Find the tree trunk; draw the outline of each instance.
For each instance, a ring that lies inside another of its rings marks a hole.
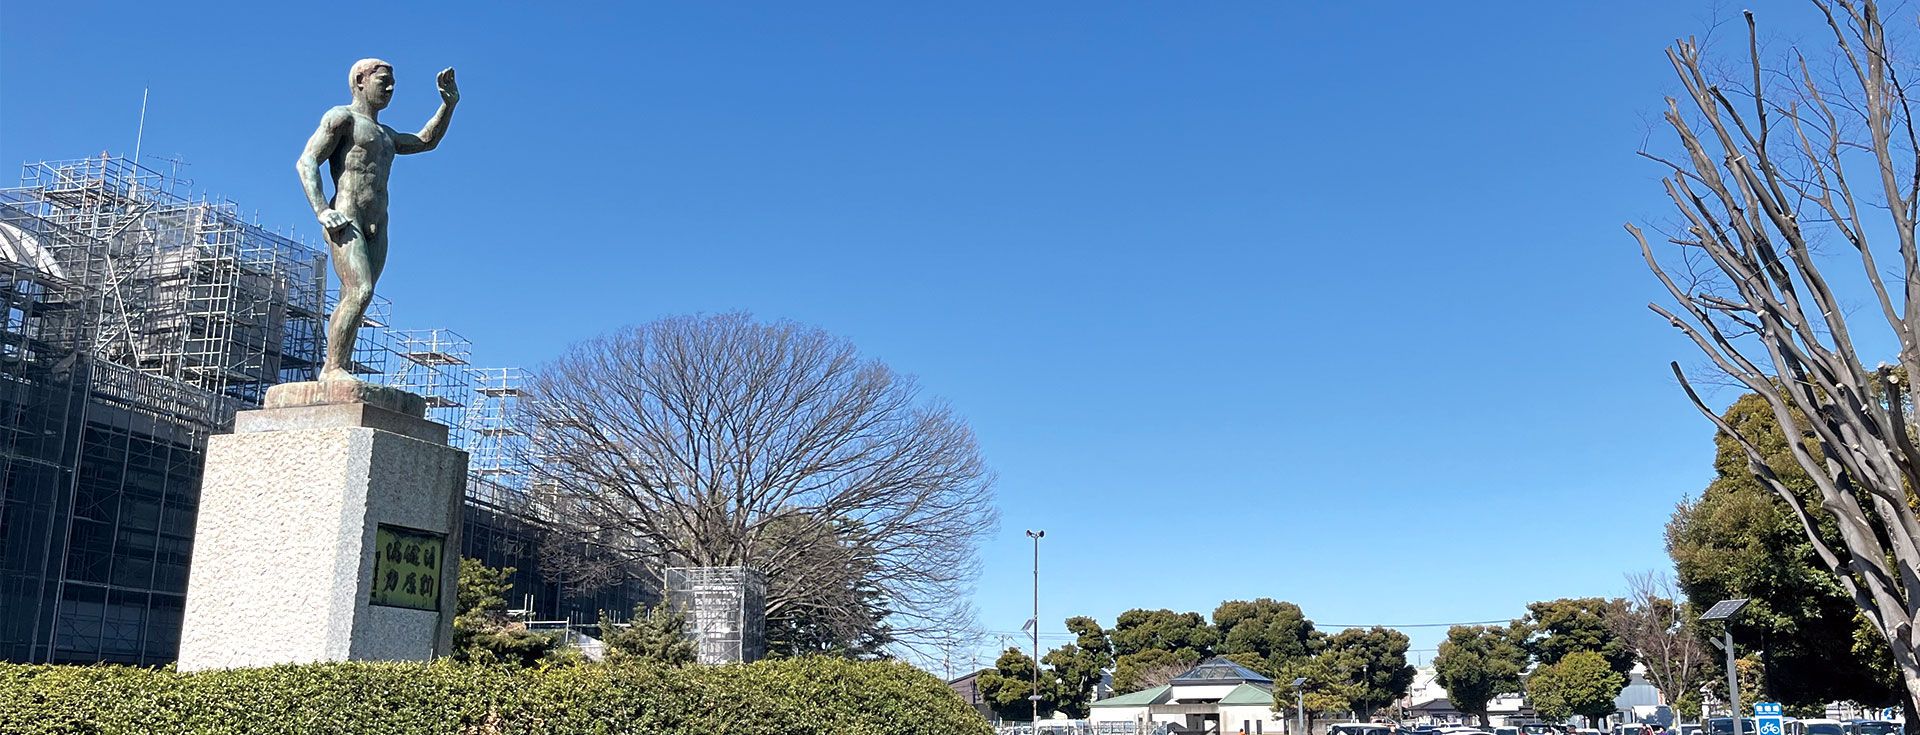
[[[1913,723],[1920,722],[1920,718],[1916,718],[1916,704],[1920,702],[1920,674],[1916,673],[1914,667],[1903,667],[1903,680],[1908,696],[1903,698],[1902,707],[1906,723]]]

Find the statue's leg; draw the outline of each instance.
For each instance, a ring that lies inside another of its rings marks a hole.
[[[353,223],[329,236],[335,273],[340,283],[339,301],[329,319],[327,334],[327,353],[320,380],[354,380],[349,368],[357,332],[371,299],[374,278],[368,256],[368,243],[357,216],[349,213]]]

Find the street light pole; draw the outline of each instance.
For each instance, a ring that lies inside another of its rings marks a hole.
[[[1039,688],[1039,673],[1041,656],[1038,644],[1039,621],[1038,608],[1039,576],[1038,568],[1039,554],[1039,541],[1045,534],[1044,530],[1036,531],[1027,529],[1026,533],[1034,542],[1033,572],[1034,576],[1033,595],[1033,621],[1032,632],[1034,665],[1033,680],[1033,692],[1030,698],[1033,706],[1033,728],[1032,735],[1038,735],[1038,706],[1040,701]]]
[[[1726,655],[1726,670],[1729,688],[1730,718],[1732,735],[1742,735],[1736,655],[1731,629],[1731,620],[1748,602],[1747,597],[1719,601],[1699,618],[1704,622],[1723,622],[1724,641],[1721,645]]]
[[[1306,676],[1294,679],[1292,685],[1296,691],[1296,712],[1300,727],[1298,735],[1307,735],[1307,726],[1306,715],[1304,711],[1304,685],[1307,680]]]
[[[1361,684],[1362,688],[1362,706],[1363,714],[1370,714],[1370,712],[1365,712],[1369,703],[1370,687],[1370,662],[1363,662],[1363,675]],[[1371,722],[1370,716],[1367,721]]]
[[[1730,696],[1732,735],[1742,735],[1742,724],[1740,719],[1741,707],[1738,686],[1737,664],[1730,623],[1724,630],[1724,641],[1723,646],[1726,653],[1726,665]]]

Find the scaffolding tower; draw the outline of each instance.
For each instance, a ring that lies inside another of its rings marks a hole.
[[[758,660],[765,656],[765,604],[766,584],[765,575],[749,566],[724,567],[672,567],[665,570],[668,606],[686,615],[688,636],[696,643],[698,661],[703,664],[745,663]]]
[[[427,418],[449,426],[449,444],[464,449],[472,447],[466,412],[474,403],[472,377],[469,372],[473,347],[470,341],[449,329],[417,329],[401,330],[388,328],[377,331],[384,357],[378,358],[385,365],[380,374],[369,376],[369,380],[420,395],[426,400]]]
[[[190,182],[149,169],[123,158],[104,155],[98,158],[30,163],[24,169],[21,187],[0,190],[0,220],[30,232],[41,252],[40,269],[99,292],[96,334],[89,345],[94,357],[148,376],[183,383],[256,406],[270,385],[313,377],[323,346],[324,253],[244,220],[232,201],[190,193]]]
[[[530,505],[525,486],[529,472],[527,438],[517,422],[520,401],[525,395],[526,370],[515,367],[499,368],[467,368],[474,385],[474,403],[466,413],[470,473],[472,477],[470,496],[496,506],[514,510],[526,510]]]

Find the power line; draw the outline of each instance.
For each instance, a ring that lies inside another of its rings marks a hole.
[[[1492,620],[1437,623],[1402,624],[1327,624],[1315,623],[1315,627],[1336,628],[1367,628],[1374,627],[1397,628],[1422,628],[1496,624],[1510,622],[1509,618]]]
[[[1338,629],[1382,627],[1387,628],[1427,628],[1499,624],[1511,622],[1511,619],[1495,619],[1491,620],[1450,622],[1398,624],[1338,624],[1313,622],[1316,628]],[[1014,631],[994,631],[985,631],[989,636],[1029,637],[1033,634],[1026,630]],[[1049,633],[1043,632],[1038,635],[1043,639],[1061,640],[1078,638],[1077,634],[1069,632]]]

